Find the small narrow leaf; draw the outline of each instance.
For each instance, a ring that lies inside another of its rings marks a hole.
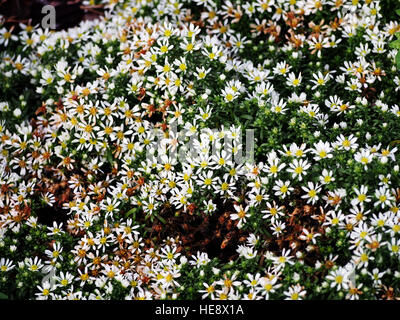
[[[253,117],[251,115],[247,114],[243,115],[240,117],[248,120],[253,120]]]
[[[155,213],[152,214],[164,224],[166,224],[166,220],[157,214]]]
[[[112,153],[110,149],[107,149],[106,157],[108,162],[111,164],[113,163],[113,157]]]
[[[400,140],[395,140],[389,143],[391,144],[388,145],[392,146],[396,144],[400,144]]]
[[[130,217],[131,216],[134,222],[136,217],[136,212],[138,208],[134,207],[136,208],[133,208],[126,213],[125,215],[126,217]]]

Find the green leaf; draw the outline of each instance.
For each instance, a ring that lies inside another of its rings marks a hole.
[[[388,145],[393,146],[396,144],[400,144],[400,140],[395,140],[391,142],[389,142],[391,143]]]
[[[399,51],[396,56],[395,58],[398,70],[399,68],[400,70],[400,51]]]
[[[113,157],[112,153],[110,149],[107,149],[106,155],[107,161],[111,164],[113,164]]]
[[[392,42],[389,44],[390,49],[391,48],[397,49],[400,48],[400,40],[396,40]]]
[[[8,298],[9,297],[5,294],[1,292],[0,293],[0,300],[7,300]]]
[[[137,209],[138,208],[133,208],[127,212],[126,215],[129,215],[134,213]]]
[[[157,214],[155,213],[152,214],[164,224],[166,224],[166,220]]]
[[[398,9],[394,11],[397,13],[400,17],[400,9]]]
[[[253,117],[251,115],[247,114],[243,115],[240,117],[248,120],[253,120]]]
[[[399,48],[400,46],[400,40],[396,40],[396,41],[391,42],[389,45],[390,48],[395,49]]]
[[[139,208],[134,207],[136,208],[133,208],[127,212],[126,211],[125,217],[127,217],[131,216],[133,221],[135,221],[136,217],[136,213],[138,209]]]

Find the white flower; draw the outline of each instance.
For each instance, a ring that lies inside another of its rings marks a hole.
[[[320,191],[320,187],[317,183],[315,186],[313,182],[308,182],[307,187],[303,186],[302,185],[302,189],[307,193],[301,197],[304,199],[307,199],[307,203],[309,203],[314,204],[319,198],[318,194]]]
[[[286,83],[288,86],[293,87],[297,87],[301,84],[302,80],[301,72],[297,77],[292,71],[288,76]]]

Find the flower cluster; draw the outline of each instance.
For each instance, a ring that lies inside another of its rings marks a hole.
[[[0,291],[14,298],[59,299],[318,299],[391,299],[399,296],[400,218],[400,182],[398,144],[400,138],[399,77],[395,64],[396,50],[389,46],[400,26],[384,0],[329,0],[185,1],[101,1],[106,9],[105,17],[64,31],[54,31],[20,23],[17,29],[0,25],[0,268]],[[214,239],[199,239],[190,229],[202,234],[207,230]],[[218,222],[199,227],[187,225],[212,219]]]

